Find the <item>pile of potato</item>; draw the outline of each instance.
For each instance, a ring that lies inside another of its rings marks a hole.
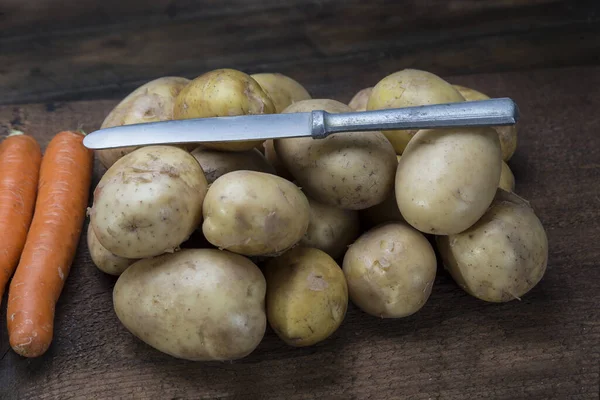
[[[513,193],[514,178],[507,163],[517,147],[517,127],[500,127],[340,133],[322,139],[300,138],[239,142],[212,142],[197,146],[153,146],[97,151],[107,170],[95,189],[87,238],[92,260],[102,272],[118,276],[113,295],[115,314],[132,334],[164,353],[190,360],[234,360],[248,355],[260,344],[268,324],[284,342],[292,346],[310,346],[329,338],[342,324],[350,301],[367,315],[383,318],[403,318],[417,313],[431,296],[437,271],[436,245],[442,263],[461,289],[486,302],[504,302],[521,298],[537,284],[545,273],[548,253],[547,234],[528,202]],[[334,113],[462,101],[487,98],[484,94],[448,83],[432,73],[408,69],[387,76],[371,88],[361,89],[348,105],[332,99],[314,99],[297,81],[280,74],[248,74],[232,69],[218,69],[192,79],[166,77],[149,82],[131,93],[107,117],[102,127],[164,120],[252,114],[289,113],[323,110]],[[180,248],[194,233],[202,235],[208,245],[201,248]]]

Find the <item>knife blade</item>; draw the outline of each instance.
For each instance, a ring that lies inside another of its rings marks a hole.
[[[518,106],[509,98],[494,99],[368,111],[341,113],[329,113],[322,110],[300,113],[251,115],[186,119],[134,124],[105,128],[89,133],[84,139],[84,145],[90,149],[106,149],[132,146],[260,140],[300,137],[324,138],[333,133],[367,131],[483,126],[498,126],[515,124],[519,117]]]

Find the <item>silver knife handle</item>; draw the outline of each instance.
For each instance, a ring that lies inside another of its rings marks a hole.
[[[518,121],[519,113],[516,105],[510,98],[499,98],[486,100],[463,102],[380,110],[344,113],[330,113],[322,111],[312,111],[312,137],[317,138],[323,138],[332,133],[359,131],[372,131],[406,129],[417,129],[477,126],[489,126],[512,125]]]

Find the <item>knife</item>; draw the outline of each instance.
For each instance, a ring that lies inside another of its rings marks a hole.
[[[174,120],[126,125],[101,129],[90,133],[85,137],[83,143],[88,149],[105,149],[131,146],[260,140],[301,137],[324,138],[331,134],[345,132],[397,130],[481,126],[498,126],[515,124],[519,117],[518,106],[509,98],[494,99],[368,111],[341,113],[329,113],[322,110],[300,113],[268,114]]]

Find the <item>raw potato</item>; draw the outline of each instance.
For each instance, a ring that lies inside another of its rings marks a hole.
[[[91,223],[99,242],[110,252],[125,258],[142,258],[156,256],[165,252],[174,251],[199,226],[202,216],[202,205],[207,189],[207,182],[201,167],[194,157],[186,151],[172,146],[148,146],[136,150],[119,159],[102,177],[94,192],[94,203],[90,211]]]
[[[87,243],[89,252],[92,260],[98,269],[105,273],[117,276],[119,275],[132,264],[138,260],[136,259],[130,259],[117,256],[109,251],[101,245],[95,234],[91,224],[89,223],[87,233]]]
[[[366,111],[369,98],[373,90],[373,87],[368,87],[363,89],[356,93],[348,104],[350,108],[356,111]]]
[[[501,155],[498,136],[493,129],[485,127],[478,128],[463,128],[420,130],[409,143],[398,164],[395,191],[397,201],[401,214],[408,223],[422,232],[438,235],[446,235],[461,232],[473,225],[485,212],[493,199],[500,181],[501,167]]]
[[[434,74],[424,71],[412,69],[404,69],[386,77],[376,84],[367,104],[367,110],[387,109],[446,103],[462,102],[466,99],[449,83]],[[411,138],[416,134],[417,130],[396,130],[383,132],[391,143],[398,154],[402,154]]]
[[[173,120],[173,108],[175,99],[183,88],[191,81],[181,77],[163,77],[151,81],[139,87],[122,100],[108,115],[102,123],[101,128],[169,120]],[[129,153],[140,146],[112,149],[96,150],[96,154],[101,163],[108,168],[124,155]]]
[[[174,119],[181,119],[258,114],[270,114],[275,112],[275,107],[272,100],[255,80],[245,73],[232,69],[218,69],[206,73],[196,78],[184,88],[175,100],[174,112]],[[204,142],[203,147],[228,151],[245,151],[250,150],[263,142],[254,140],[255,141],[224,142]]]
[[[272,99],[277,113],[281,113],[285,108],[294,103],[303,100],[311,99],[311,96],[307,90],[299,83],[293,79],[285,75],[278,73],[260,73],[256,74],[250,75],[254,80],[256,80],[263,89]]]
[[[219,248],[250,256],[265,256],[276,255],[292,247],[302,239],[308,228],[310,207],[307,198],[295,184],[275,175],[253,171],[233,171],[218,178],[210,187],[204,201],[203,209],[204,221],[202,229],[207,240]]]
[[[348,290],[345,278],[339,265],[323,251],[317,249],[305,247],[297,247],[281,256],[269,261],[264,270],[267,283],[267,293],[266,298],[268,322],[272,328],[283,341],[292,346],[300,347],[313,345],[324,340],[332,335],[338,328],[345,317],[348,305]]]
[[[540,282],[546,270],[548,255],[548,242],[545,230],[529,203],[513,193],[498,189],[494,202],[482,218],[469,229],[459,234],[443,237],[437,237],[438,248],[445,267],[457,283],[468,293],[482,300],[490,302],[505,302],[521,298]]]
[[[498,133],[501,145],[503,161],[508,161],[513,155],[517,147],[517,126],[516,125],[498,126],[493,127],[496,131]],[[453,85],[467,101],[486,100],[490,97],[473,89],[457,85]]]
[[[257,171],[275,174],[275,170],[261,153],[256,149],[249,150],[244,152],[227,152],[199,147],[191,153],[201,165],[209,184],[213,183],[217,178],[229,172],[237,170],[248,170]]]
[[[508,165],[503,160],[502,164],[500,181],[499,186],[500,188],[510,192],[514,191],[515,185],[515,179],[513,174]]]
[[[379,226],[363,234],[347,251],[343,263],[343,269],[347,282],[351,301],[368,314],[382,318],[399,318],[412,315],[422,308],[430,296],[437,269],[437,262],[433,248],[425,236],[407,224],[394,222]]]
[[[404,218],[400,212],[396,199],[394,190],[392,190],[389,196],[381,203],[363,210],[359,210],[361,222],[366,228],[371,228],[383,223],[396,221],[397,222],[404,222]]]
[[[121,323],[134,335],[155,349],[175,357],[195,361],[222,360],[234,360],[247,356],[258,346],[264,335],[266,328],[265,302],[266,282],[259,268],[245,257],[227,252],[211,249],[186,249],[175,253],[138,261],[126,270],[118,279],[113,292],[114,309]]]
[[[310,220],[307,232],[304,237],[300,242],[302,246],[316,248],[322,250],[335,259],[344,255],[347,248],[358,236],[360,232],[358,213],[352,210],[344,210],[328,205],[320,203],[308,197],[310,208]]]
[[[285,167],[279,158],[275,151],[274,144],[273,140],[266,140],[264,143],[264,152],[265,156],[269,162],[275,169],[278,175],[290,181],[294,181],[294,177],[290,173]]]
[[[354,132],[330,135],[324,139],[301,138],[279,139],[274,141],[275,150],[286,168],[309,196],[322,203],[345,209],[358,210],[367,208],[384,201],[392,189],[397,161],[393,148],[381,132]],[[321,109],[331,113],[347,112],[352,111],[348,106],[334,100],[318,99],[297,102],[285,109],[284,113],[306,112]]]

